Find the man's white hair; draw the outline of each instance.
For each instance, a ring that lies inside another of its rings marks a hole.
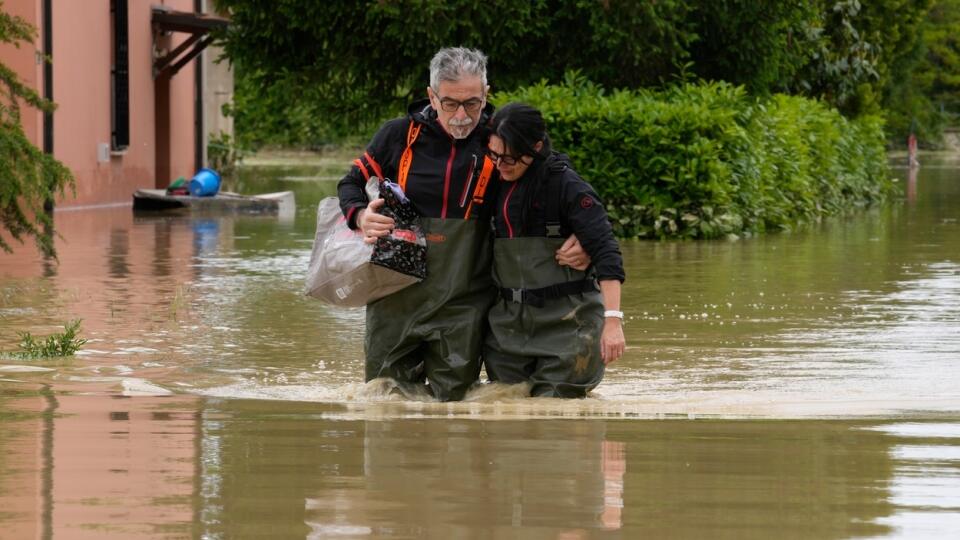
[[[439,91],[439,85],[441,81],[456,82],[465,76],[476,76],[480,78],[484,87],[488,86],[486,69],[487,57],[479,50],[460,47],[450,47],[441,49],[435,54],[430,63],[430,84],[434,91]]]

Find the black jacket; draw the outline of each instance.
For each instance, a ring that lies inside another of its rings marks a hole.
[[[423,126],[412,148],[413,154],[406,187],[406,194],[421,216],[435,218],[463,218],[481,169],[488,133],[486,126],[494,108],[489,103],[481,113],[479,124],[466,139],[458,140],[450,136],[438,122],[436,111],[429,104],[429,100],[424,99],[411,104],[408,110],[408,117],[387,121],[374,136],[367,147],[367,153],[379,164],[386,179],[397,181],[399,162],[406,145],[407,135],[411,119]],[[351,227],[355,229],[355,213],[369,203],[365,192],[366,178],[356,164],[337,185],[341,208]],[[489,213],[475,205],[470,214],[489,219]],[[490,181],[486,198],[488,202],[493,195],[496,182]],[[369,175],[374,175],[366,158],[361,156],[360,161],[368,168]]]
[[[560,226],[560,236],[566,238],[572,233],[577,236],[584,249],[590,256],[599,280],[616,279],[623,282],[625,278],[622,256],[607,215],[594,189],[573,170],[568,157],[562,154],[552,153],[548,158],[536,160],[526,171],[523,176],[514,182],[501,180],[494,210],[494,227],[497,238],[507,238],[525,236],[546,236],[548,197],[559,197],[558,209]]]

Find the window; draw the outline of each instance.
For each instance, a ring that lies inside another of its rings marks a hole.
[[[113,59],[111,74],[111,150],[120,151],[125,149],[129,146],[130,138],[129,89],[129,51],[128,28],[128,0],[111,0],[112,30],[113,41],[112,46]]]

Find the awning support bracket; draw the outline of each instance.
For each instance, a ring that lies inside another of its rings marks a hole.
[[[172,77],[214,41],[210,31],[226,28],[229,24],[228,20],[220,17],[184,12],[173,11],[163,6],[153,6],[152,11],[153,46],[154,50],[153,75],[154,79],[162,77]],[[161,44],[163,37],[173,32],[183,32],[191,35],[181,44],[169,51],[165,50]]]

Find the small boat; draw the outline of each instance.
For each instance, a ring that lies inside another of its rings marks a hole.
[[[138,212],[175,211],[238,214],[274,214],[283,215],[292,213],[295,209],[295,197],[292,191],[277,192],[250,196],[229,192],[220,192],[212,196],[170,195],[163,189],[139,189],[133,193],[133,211]]]

